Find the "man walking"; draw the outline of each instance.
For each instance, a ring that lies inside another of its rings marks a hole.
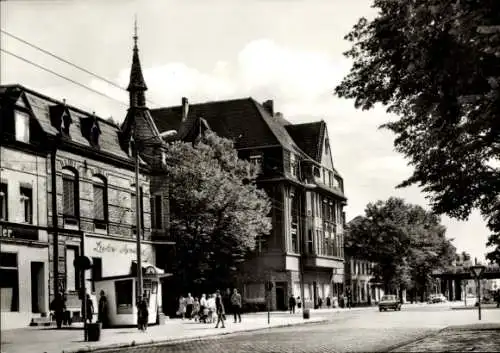
[[[231,297],[231,302],[233,310],[234,318],[234,323],[238,322],[237,321],[237,317],[239,319],[239,323],[241,323],[241,317],[242,299],[240,294],[236,288],[235,287],[233,293]]]
[[[225,312],[222,298],[219,290],[216,291],[215,306],[216,306],[217,322],[215,328],[218,328],[219,324],[220,321],[222,325],[221,329],[222,328],[225,328],[224,322],[225,318]]]
[[[194,299],[191,295],[191,293],[188,293],[188,295],[186,299],[186,315],[189,320],[193,319],[192,318],[192,314],[193,310]]]
[[[296,300],[293,294],[292,294],[289,299],[289,306],[290,314],[295,313]]]

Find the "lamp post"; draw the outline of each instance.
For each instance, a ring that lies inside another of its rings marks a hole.
[[[481,320],[481,284],[480,280],[482,275],[485,270],[485,266],[479,265],[475,264],[477,265],[471,267],[470,269],[473,275],[476,279],[478,284],[477,289],[478,287],[478,319]]]
[[[135,182],[136,204],[136,250],[137,272],[137,304],[142,300],[143,292],[142,256],[141,249],[141,238],[142,234],[141,219],[142,212],[141,207],[141,200],[142,196],[140,191],[139,180],[140,163],[138,142],[134,138],[132,133],[132,141],[135,166]],[[153,147],[157,147],[163,143],[165,138],[169,138],[177,134],[177,130],[169,130],[162,133],[158,136],[156,135],[140,141],[142,147],[150,146]],[[160,139],[161,142],[147,144],[147,142],[154,139]]]

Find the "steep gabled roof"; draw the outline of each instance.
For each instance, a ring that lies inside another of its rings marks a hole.
[[[120,131],[119,127],[101,118],[95,116],[91,113],[86,112],[78,108],[67,105],[68,111],[72,118],[72,123],[69,129],[69,140],[74,143],[84,147],[93,148],[89,140],[82,133],[81,122],[85,119],[97,119],[101,133],[99,137],[99,148],[96,153],[103,152],[124,159],[130,160],[128,154],[120,147],[119,138]],[[63,102],[51,98],[29,89],[21,85],[1,86],[0,93],[4,91],[4,94],[10,95],[9,91],[12,91],[16,96],[18,91],[24,95],[35,118],[38,122],[45,133],[54,137],[60,131],[52,125],[50,117],[50,107],[56,105],[63,105]]]
[[[212,130],[216,131],[218,135],[234,140],[236,148],[245,148],[281,145],[283,147],[307,158],[306,154],[298,146],[290,136],[282,123],[285,119],[276,119],[270,115],[260,103],[249,97],[247,98],[202,103],[189,105],[189,112],[186,120],[183,124],[190,125],[199,117],[205,119]],[[181,127],[182,109],[181,106],[153,109],[150,112],[159,131],[175,130],[179,131]]]
[[[320,122],[305,123],[301,124],[287,125],[286,129],[290,135],[302,150],[317,162],[321,163],[322,146],[325,132],[326,125],[324,121],[318,121]]]

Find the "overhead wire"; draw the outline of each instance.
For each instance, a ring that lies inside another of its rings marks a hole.
[[[73,67],[94,77],[110,85],[123,91],[128,92],[125,88],[115,83],[108,79],[70,61],[59,56],[30,42],[4,30],[5,29],[0,29],[0,32],[14,39],[35,49],[60,61]],[[101,92],[96,91],[92,89],[93,92],[98,93],[116,101],[119,101],[107,95],[106,95]],[[155,106],[159,106],[151,101],[152,100],[147,99],[146,101]],[[19,58],[20,56],[11,53],[7,53]],[[78,83],[79,87],[83,84]],[[62,78],[59,74],[55,74],[58,76]],[[34,66],[42,66],[38,64]],[[52,70],[48,69],[52,74]],[[6,51],[2,49],[2,51]]]

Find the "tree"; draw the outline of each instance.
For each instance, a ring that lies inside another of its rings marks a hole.
[[[414,169],[413,175],[398,186],[405,187],[414,184],[420,186],[427,195],[435,212],[463,220],[468,218],[472,209],[479,209],[491,231],[488,244],[497,248],[487,256],[490,260],[500,262],[500,113],[500,33],[485,34],[482,26],[500,25],[500,2],[495,0],[411,0],[407,1],[375,0],[373,6],[379,9],[379,15],[371,22],[362,17],[345,38],[352,43],[352,48],[344,54],[354,62],[350,72],[334,90],[339,97],[354,99],[356,108],[370,109],[376,104],[386,105],[387,111],[398,116],[398,120],[387,123],[382,126],[395,133],[395,149],[406,156]]]
[[[455,259],[455,249],[445,235],[446,228],[441,224],[439,217],[417,205],[408,204],[398,198],[390,198],[386,201],[379,201],[367,205],[364,216],[357,217],[348,223],[345,242],[345,250],[348,255],[365,259],[376,263],[374,270],[374,275],[382,280],[387,292],[405,289],[413,289],[423,295],[431,279],[432,270],[441,269],[450,264]]]
[[[169,179],[171,212],[170,232],[177,236],[176,253],[176,274],[179,288],[192,291],[213,289],[230,283],[239,262],[243,261],[246,255],[255,245],[255,236],[268,234],[271,228],[271,221],[267,216],[270,210],[270,203],[264,191],[257,189],[255,182],[257,171],[253,165],[246,161],[240,160],[231,141],[220,137],[210,132],[202,140],[195,143],[174,142],[170,145],[166,157],[169,167],[167,173]]]

